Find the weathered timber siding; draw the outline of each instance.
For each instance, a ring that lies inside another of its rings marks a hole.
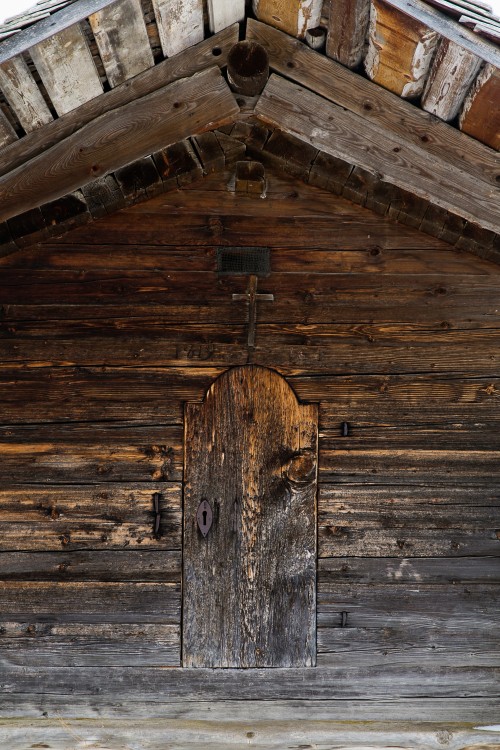
[[[236,196],[227,189],[231,175],[213,175],[189,188],[158,197],[34,248],[0,260],[0,568],[2,575],[0,626],[1,703],[6,716],[38,716],[61,695],[68,711],[73,702],[86,701],[88,715],[113,715],[113,695],[131,704],[140,697],[153,703],[239,699],[275,701],[280,717],[294,712],[287,701],[308,701],[320,717],[328,699],[332,717],[383,717],[385,700],[392,698],[395,718],[493,722],[498,651],[498,590],[500,442],[500,268],[405,226],[395,224],[331,194],[269,173],[266,199]],[[249,361],[275,369],[285,377],[301,401],[319,404],[318,581],[318,667],[253,676],[155,668],[180,666],[183,410],[185,401],[200,401],[218,374]],[[216,246],[262,244],[272,247],[272,275],[259,281],[259,292],[274,293],[275,302],[259,302],[255,352],[247,353],[246,303],[232,301],[232,294],[246,291],[247,278],[216,277]],[[154,535],[154,492],[161,493],[159,534]],[[341,423],[349,423],[348,436],[342,436]]]

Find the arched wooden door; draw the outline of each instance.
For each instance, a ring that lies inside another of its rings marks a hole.
[[[216,380],[207,393],[203,404],[186,404],[185,416],[184,552],[183,557],[183,665],[193,667],[281,667],[314,665],[316,657],[316,495],[317,473],[317,405],[301,405],[285,379],[272,370],[252,365],[230,369]]]

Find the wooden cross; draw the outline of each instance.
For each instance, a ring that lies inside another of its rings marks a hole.
[[[233,301],[240,301],[245,300],[248,304],[248,330],[247,347],[254,348],[255,344],[255,340],[257,316],[257,303],[259,300],[266,301],[274,301],[274,294],[257,294],[258,277],[255,275],[250,275],[248,287],[246,293],[242,294],[232,294]]]

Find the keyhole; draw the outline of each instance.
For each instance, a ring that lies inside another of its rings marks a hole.
[[[203,517],[203,521],[202,523],[203,527],[206,527],[207,523],[207,512],[205,509],[202,513]]]
[[[200,504],[197,511],[197,520],[198,526],[203,536],[206,537],[212,525],[213,519],[212,509],[208,501],[204,499]]]

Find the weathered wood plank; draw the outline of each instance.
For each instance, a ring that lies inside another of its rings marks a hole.
[[[410,17],[432,29],[440,35],[458,44],[471,53],[500,68],[500,51],[497,45],[489,42],[460,25],[453,19],[436,10],[421,0],[386,0],[387,3]]]
[[[180,621],[180,583],[140,583],[94,582],[90,585],[86,583],[60,582],[24,582],[2,581],[0,622],[16,620],[43,623],[48,618],[67,623],[160,623],[178,625]]]
[[[204,37],[203,18],[203,0],[157,0],[153,0],[153,5],[158,27],[163,52],[165,56],[170,57],[202,41]]]
[[[310,741],[312,732],[319,722],[339,721],[338,725],[330,724],[328,741],[346,728],[345,722],[352,723],[348,731],[355,731],[355,748],[364,739],[357,731],[367,732],[366,721],[374,721],[374,732],[381,731],[380,722],[391,721],[391,731],[398,731],[398,722],[404,722],[404,731],[408,732],[412,722],[437,722],[449,726],[448,741],[455,750],[462,750],[469,737],[470,729],[462,724],[464,715],[472,722],[487,724],[497,721],[496,698],[409,698],[377,699],[367,694],[364,699],[336,699],[331,697],[321,700],[238,700],[234,695],[229,700],[179,701],[167,696],[152,704],[145,698],[132,700],[118,699],[101,695],[88,695],[83,699],[67,693],[40,695],[25,692],[2,696],[0,715],[9,718],[0,722],[1,731],[10,731],[19,725],[20,732],[26,732],[26,723],[42,732],[53,716],[60,727],[60,718],[73,720],[77,719],[98,720],[88,723],[94,734],[106,719],[116,720],[109,734],[118,738],[120,730],[126,733],[121,746],[129,742],[135,727],[143,743],[151,726],[159,727],[162,732],[160,748],[164,748],[165,733],[171,731],[174,721],[201,721],[205,737],[211,721],[223,726],[234,723],[244,727],[246,748],[248,746],[247,727],[263,730],[265,725],[278,719],[286,723],[287,733],[305,731],[304,744]],[[407,743],[413,750],[420,747],[424,750],[442,750],[442,736],[433,728],[426,733],[419,746],[416,739],[406,736]],[[471,738],[473,742],[496,736],[477,731]],[[379,734],[370,732],[372,743],[378,741]],[[384,733],[381,742],[385,745],[385,739],[392,741],[391,736]],[[152,719],[152,714],[161,710],[161,718]],[[313,716],[313,726],[306,724]],[[362,727],[356,726],[362,716]],[[263,724],[256,724],[256,716]],[[67,736],[63,750],[67,750]],[[402,742],[398,736],[393,742]],[[255,744],[260,733],[256,732]],[[236,739],[230,744],[235,748]],[[105,742],[111,741],[108,734]],[[221,745],[218,737],[217,748]],[[83,721],[78,726],[83,729]],[[422,732],[422,724],[417,731]],[[13,740],[13,732],[8,739]]]
[[[442,39],[432,65],[425,87],[421,103],[424,110],[433,114],[446,121],[454,119],[459,111],[465,96],[478,72],[483,61],[447,39]]]
[[[74,696],[89,696],[100,686],[100,698],[107,696],[148,700],[151,705],[163,703],[166,696],[175,701],[230,700],[236,695],[242,700],[278,700],[331,699],[332,693],[338,698],[351,699],[369,695],[372,700],[387,699],[387,684],[391,685],[391,699],[420,697],[431,688],[434,698],[495,698],[497,693],[498,669],[478,667],[464,668],[419,667],[414,665],[383,665],[351,669],[347,680],[345,669],[326,668],[309,668],[232,670],[129,668],[102,669],[80,668],[75,682],[72,668],[12,668],[1,677],[0,694],[33,692],[35,686],[39,695],[68,693]]]
[[[208,10],[210,26],[210,32],[216,33],[227,27],[244,19],[245,15],[245,0],[208,0]]]
[[[0,194],[2,198],[2,217],[8,218],[39,203],[42,192],[45,201],[59,197],[103,174],[149,154],[183,138],[211,127],[235,115],[240,110],[218,68],[212,68],[182,82],[178,81],[115,111],[107,113],[32,161],[29,167],[25,165],[0,179]]]
[[[500,69],[491,65],[486,65],[476,80],[474,85],[465,100],[459,120],[461,130],[497,150],[500,150],[500,114],[497,105],[500,89]]]
[[[335,737],[335,750],[441,750],[445,738],[449,750],[497,750],[498,733],[485,732],[461,721],[464,715],[483,722],[485,716],[493,715],[492,702],[482,704],[471,699],[437,701],[437,707],[420,699],[398,701],[391,704],[395,722],[378,721],[389,714],[382,701],[364,701],[368,706],[359,701],[343,701],[348,705],[342,710],[340,700],[336,702],[324,701],[312,705],[310,712],[306,711],[307,700],[301,704],[298,714],[292,714],[295,703],[285,705],[276,701],[253,702],[247,707],[247,701],[228,701],[218,705],[212,716],[206,703],[185,706],[183,715],[178,706],[169,708],[167,720],[162,707],[161,717],[146,718],[150,705],[144,702],[138,704],[142,719],[134,722],[132,703],[124,704],[128,718],[121,722],[116,716],[119,703],[115,703],[114,720],[83,721],[77,711],[67,719],[60,718],[57,709],[38,721],[20,720],[0,723],[0,739],[13,750],[25,750],[27,737],[32,746],[48,745],[55,750],[67,750],[69,736],[73,750],[83,750],[92,742],[111,750],[120,750],[128,744],[136,745],[147,750],[162,750],[167,735],[172,747],[193,750],[199,746],[198,736],[203,735],[203,745],[206,750],[218,750],[228,743],[233,750],[247,750],[250,738],[252,745],[260,750],[272,750],[283,746],[283,737],[292,734],[294,742],[324,750],[331,748],[331,736]],[[431,709],[431,716],[445,717],[441,723],[415,723],[415,715],[403,724],[397,709],[401,704],[404,713],[410,713],[410,706],[416,706],[417,716],[423,716],[424,705]],[[377,708],[383,712],[371,722],[362,722],[366,709],[374,718]],[[219,723],[224,710],[232,718]],[[44,705],[55,703],[51,698],[44,700]],[[457,723],[451,723],[450,714],[457,717]],[[345,715],[354,718],[345,721]]]
[[[1,536],[0,549],[7,551],[48,551],[63,550],[139,548],[180,549],[180,509],[181,489],[179,485],[159,484],[143,485],[105,483],[100,485],[42,486],[38,485],[4,488],[0,492]],[[155,537],[154,528],[153,492],[160,492],[161,523],[159,532]]]
[[[366,72],[370,79],[376,83],[404,98],[415,98],[422,93],[433,56],[440,36],[425,24],[421,23],[382,1],[371,0],[371,6],[368,39],[368,48],[364,64]]]
[[[329,0],[330,10],[328,24],[328,33],[326,43],[326,53],[329,57],[350,68],[355,68],[361,63],[365,53],[365,41],[367,33],[370,15],[370,0]]]
[[[260,21],[275,27],[292,36],[304,39],[307,30],[319,26],[322,12],[323,0],[253,0],[253,9],[256,16]]]
[[[104,582],[139,581],[178,583],[181,579],[181,550],[163,550],[157,551],[146,549],[123,550],[75,550],[68,552],[45,552],[41,551],[29,552],[0,552],[0,561],[2,580],[59,581],[100,581]]]
[[[323,99],[273,74],[256,107],[256,113],[265,121],[301,136],[302,140],[334,156],[349,160],[372,172],[383,172],[385,180],[415,194],[486,228],[496,231],[500,218],[497,199],[491,196],[491,190],[485,190],[481,201],[477,200],[477,183],[449,165],[442,172],[437,163],[432,164],[425,153],[409,147],[405,151],[399,140],[384,134],[378,129],[357,116],[333,104],[325,104]],[[355,145],[353,133],[363,132],[363,135]],[[450,191],[450,178],[454,189]]]
[[[33,46],[74,25],[83,20],[93,13],[115,2],[115,0],[80,0],[77,4],[68,5],[57,12],[44,18],[39,22],[21,30],[8,39],[1,43],[0,64],[26,51]]]
[[[211,386],[202,405],[187,404],[185,434],[186,456],[184,495],[183,597],[183,662],[184,666],[241,667],[313,666],[315,662],[315,594],[317,435],[317,406],[300,406],[287,383],[274,372],[251,366],[231,369]],[[213,524],[206,534],[199,525],[199,507],[203,498],[213,513]]]
[[[0,86],[4,94],[26,133],[35,130],[52,121],[53,117],[23,57],[18,56],[0,65]]]
[[[78,24],[60,32],[30,48],[30,54],[53,104],[56,111],[59,115],[65,114],[101,94],[104,91],[85,37],[81,28]]]
[[[190,76],[207,68],[210,64],[225,65],[228,51],[238,39],[238,27],[234,25],[191,49],[177,55],[173,59],[163,61],[154,67],[140,74],[133,79],[117,87],[82,105],[78,109],[64,115],[44,127],[42,131],[24,137],[21,143],[4,149],[0,155],[0,174],[10,171],[53,146],[99,116],[149,94],[177,80]]]
[[[248,18],[247,38],[263,44],[269,52],[271,67],[277,72],[313,90],[323,97],[359,115],[365,120],[376,124],[386,132],[392,134],[405,144],[415,146],[429,154],[433,164],[437,161],[448,163],[461,170],[465,169],[478,180],[487,182],[491,186],[498,186],[496,179],[498,172],[497,154],[473,139],[465,139],[457,129],[433,118],[427,113],[388,91],[384,90],[324,56],[314,52],[305,45],[274,29]]]
[[[0,628],[0,664],[4,669],[12,665],[42,667],[102,667],[155,666],[176,667],[180,665],[180,627],[176,624],[147,623],[122,625],[117,623],[49,623],[3,622]],[[86,598],[88,586],[82,598],[82,605]]]
[[[146,28],[141,4],[139,0],[121,0],[91,15],[89,20],[110,85],[115,87],[154,65],[154,61]]]
[[[346,557],[342,558],[323,558],[318,560],[318,571],[323,580],[341,584],[406,584],[410,585],[431,584],[451,584],[455,585],[494,584],[498,582],[500,577],[500,562],[498,557],[422,558],[367,558]]]
[[[0,108],[0,146],[3,148],[7,147],[10,144],[18,140],[18,137],[14,129],[2,110]]]

